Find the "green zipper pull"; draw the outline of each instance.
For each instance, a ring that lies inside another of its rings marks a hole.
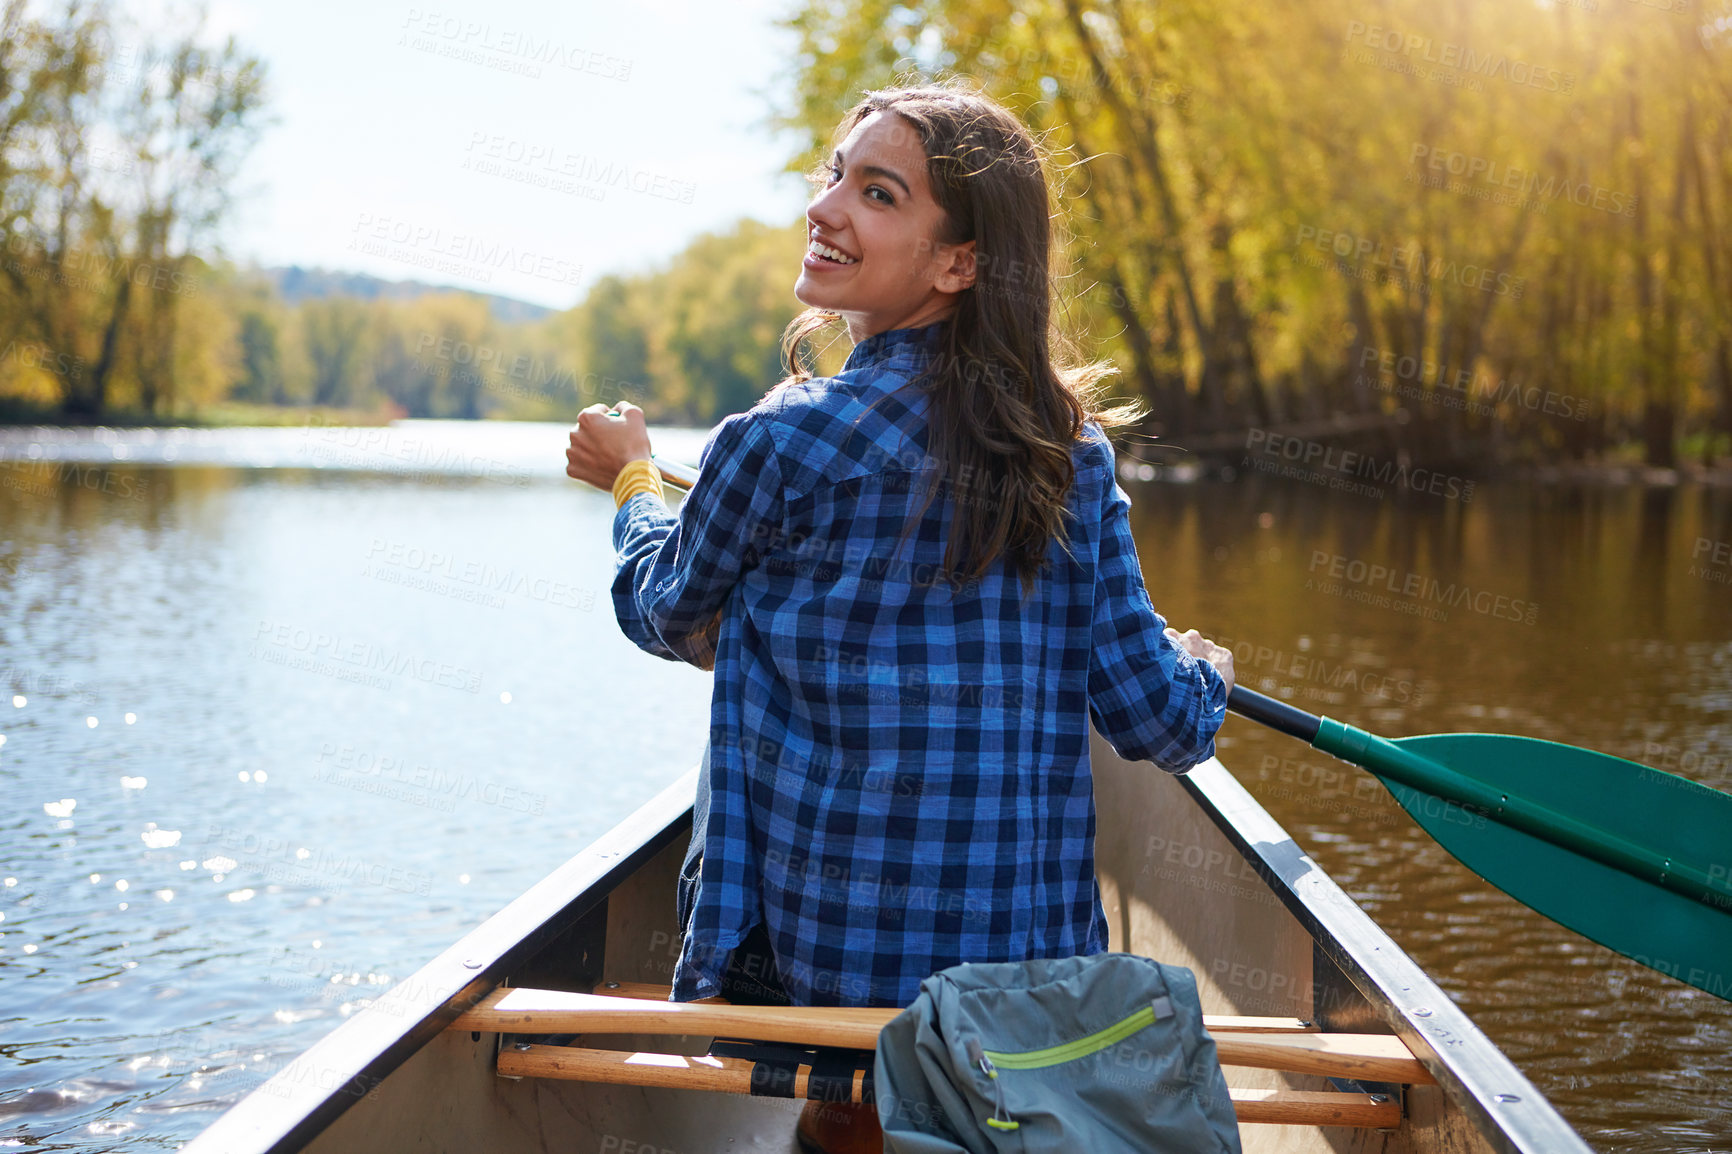
[[[969,1038],[965,1047],[969,1058],[992,1082],[995,1099],[995,1111],[994,1116],[986,1120],[987,1125],[1002,1131],[1018,1130],[1020,1124],[1009,1117],[1003,1098],[1003,1086],[998,1080],[998,1073],[977,1038]]]

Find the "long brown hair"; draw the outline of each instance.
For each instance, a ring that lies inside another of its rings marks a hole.
[[[1076,476],[1071,451],[1089,418],[1105,427],[1128,423],[1141,414],[1135,405],[1096,410],[1101,380],[1118,370],[1110,359],[1083,363],[1072,339],[1054,322],[1053,226],[1044,149],[1015,114],[957,76],[941,83],[867,91],[836,129],[836,144],[872,112],[894,112],[916,128],[927,156],[929,185],[944,214],[936,243],[975,242],[976,280],[959,295],[936,355],[920,379],[930,396],[927,452],[956,500],[943,566],[953,583],[978,578],[1002,554],[1029,591],[1054,539],[1066,541],[1066,495]],[[789,324],[781,340],[788,385],[812,378],[799,356],[800,343],[840,318],[836,312],[808,307]],[[807,178],[820,186],[828,178],[828,157]]]

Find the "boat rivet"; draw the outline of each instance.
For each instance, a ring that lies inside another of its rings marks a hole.
[[[483,963],[480,959],[469,958],[464,960],[463,964],[465,968],[472,969],[478,969],[482,967]]]
[[[1519,1102],[1521,1100],[1518,1095],[1507,1093],[1499,1093],[1494,1095],[1494,1101],[1505,1103]]]
[[[605,988],[612,989],[618,989],[621,984],[617,981],[608,981],[604,983]]]
[[[514,1044],[514,1050],[521,1052],[526,1052],[530,1050],[532,1044],[524,1042],[518,1042]]]
[[[1420,1006],[1413,1009],[1412,1013],[1417,1017],[1431,1017],[1432,1011],[1429,1007]]]
[[[1378,1104],[1384,1103],[1390,1100],[1389,1096],[1384,1094],[1373,1094],[1369,1096],[1371,1102]]]

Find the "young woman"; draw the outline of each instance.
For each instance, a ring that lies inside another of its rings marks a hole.
[[[1051,320],[1049,195],[1039,146],[1012,112],[955,84],[869,92],[844,120],[807,212],[810,245],[794,293],[808,307],[782,342],[793,373],[750,411],[722,421],[703,450],[699,478],[676,518],[662,502],[641,410],[586,409],[570,437],[568,474],[616,493],[616,612],[623,630],[646,651],[715,670],[706,809],[694,838],[695,885],[679,904],[685,937],[672,984],[675,1001],[717,994],[733,953],[761,924],[780,984],[793,1004],[907,1006],[927,976],[952,964],[1094,954],[1108,947],[1092,856],[1095,823],[1088,755],[1090,719],[1121,754],[1180,773],[1211,756],[1232,678],[1231,651],[1168,628],[1147,595],[1104,427],[1125,414],[1093,411],[1093,390],[1111,362],[1077,366]],[[855,343],[840,374],[817,379],[799,368],[798,342],[839,317]]]

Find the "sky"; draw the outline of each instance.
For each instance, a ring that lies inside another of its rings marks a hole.
[[[666,260],[702,232],[727,228],[743,216],[778,225],[799,219],[809,192],[800,176],[780,172],[798,142],[768,128],[772,100],[789,86],[795,38],[773,24],[793,0],[628,0],[472,0],[416,5],[370,0],[211,0],[207,28],[215,36],[229,33],[267,65],[269,121],[233,189],[237,198],[218,240],[222,251],[241,264],[322,266],[493,292],[554,308],[570,308],[601,275],[641,270]]]

